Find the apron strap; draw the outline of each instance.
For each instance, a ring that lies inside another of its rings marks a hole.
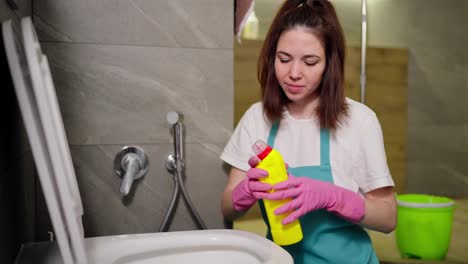
[[[321,129],[320,132],[320,162],[320,166],[330,166],[330,134],[328,129]]]
[[[277,121],[274,121],[270,130],[269,136],[268,137],[268,141],[267,143],[270,147],[274,148],[274,144],[275,140],[279,127],[279,120],[275,120]]]

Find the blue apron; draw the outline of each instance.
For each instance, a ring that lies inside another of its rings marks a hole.
[[[286,250],[293,256],[295,264],[318,264],[322,263],[341,264],[374,264],[379,263],[378,259],[375,253],[370,239],[366,231],[359,225],[347,221],[323,209],[320,209],[306,214],[299,219],[303,233],[303,240],[298,243],[282,247]],[[320,130],[320,166],[315,166],[289,167],[288,170],[292,175],[309,177],[314,179],[333,183],[332,173],[330,163],[330,137],[329,130]],[[273,149],[276,136],[279,126],[279,122],[274,122],[270,131],[268,139],[268,143]],[[259,199],[259,204],[263,217],[268,228],[267,236],[271,241],[271,234],[267,219],[263,201]]]

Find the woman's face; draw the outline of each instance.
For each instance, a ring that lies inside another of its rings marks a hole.
[[[317,89],[321,82],[323,72],[326,66],[325,50],[321,40],[313,33],[305,27],[299,26],[283,32],[280,37],[277,46],[275,62],[275,69],[276,77],[286,95],[293,103],[302,104],[306,104],[313,101],[317,97],[314,93]]]

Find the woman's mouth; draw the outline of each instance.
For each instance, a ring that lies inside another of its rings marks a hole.
[[[300,85],[291,84],[287,83],[285,83],[285,87],[287,91],[288,92],[294,94],[300,93],[303,90],[304,86]]]

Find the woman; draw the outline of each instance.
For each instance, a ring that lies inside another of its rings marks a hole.
[[[380,124],[374,112],[364,105],[343,96],[345,45],[342,29],[333,6],[327,0],[287,0],[279,10],[267,34],[258,62],[258,75],[263,97],[262,101],[251,106],[243,116],[220,157],[232,166],[228,182],[223,195],[222,210],[225,217],[232,220],[244,213],[258,200],[265,199],[275,200],[289,198],[293,199],[276,210],[274,214],[288,214],[283,224],[299,219],[304,235],[303,240],[296,244],[284,247],[293,257],[296,263],[379,263],[364,227],[386,233],[392,232],[396,225],[396,205],[393,189],[394,183],[388,169]],[[288,165],[289,180],[272,186],[257,180],[268,175],[267,171],[255,168],[256,161],[252,158],[246,162],[253,154],[250,148],[257,139],[262,139],[281,153]]]

